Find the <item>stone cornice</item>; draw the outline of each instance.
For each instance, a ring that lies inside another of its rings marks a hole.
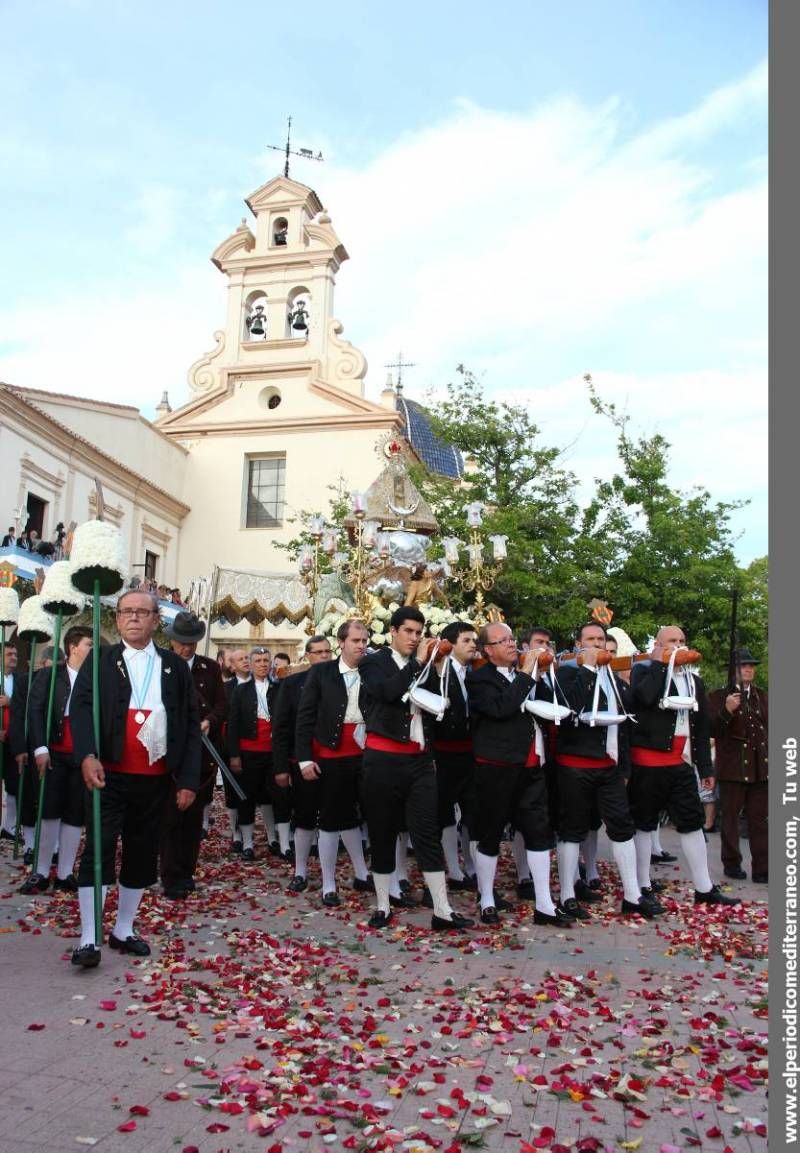
[[[170,437],[200,439],[207,437],[228,436],[241,436],[266,433],[305,434],[317,431],[372,429],[381,430],[391,430],[399,427],[402,422],[400,414],[378,409],[374,412],[311,417],[300,417],[293,419],[266,419],[261,421],[245,420],[210,423],[193,422],[180,428],[176,427],[169,430]]]

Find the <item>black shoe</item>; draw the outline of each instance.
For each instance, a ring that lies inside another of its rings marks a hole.
[[[255,861],[256,859],[255,853],[253,848],[242,849],[241,856],[243,862],[251,863]]]
[[[72,873],[65,878],[56,878],[53,884],[54,891],[77,893],[78,889],[78,884],[76,879]]]
[[[292,879],[287,888],[287,892],[296,893],[304,892],[308,887],[308,882],[306,877],[297,875]]]
[[[575,918],[557,906],[554,915],[546,914],[537,910],[534,913],[534,925],[549,926],[563,928],[568,928],[574,926],[575,922]]]
[[[447,930],[456,929],[461,930],[473,927],[475,923],[473,919],[465,917],[453,912],[450,918],[446,918],[440,917],[434,914],[431,919],[431,928],[437,930]]]
[[[661,881],[656,879],[652,879],[647,891],[656,894],[666,891],[668,887],[667,883]],[[645,889],[640,887],[640,892],[645,892]]]
[[[419,903],[416,900],[410,893],[401,893],[401,897],[389,896],[389,902],[391,907],[396,908],[401,908],[410,909],[417,908]],[[426,889],[426,895],[430,896]],[[431,908],[432,906],[432,898],[431,900]],[[424,905],[424,896],[423,903]]]
[[[167,899],[180,901],[185,900],[188,896],[188,890],[182,886],[177,885],[175,886],[165,886],[163,890],[163,896]]]
[[[8,831],[4,828],[0,828],[0,840],[7,840],[13,842],[15,841],[15,834]]]
[[[575,898],[586,904],[594,904],[602,902],[602,898],[598,892],[590,886],[590,883],[580,879],[574,885]]]
[[[402,892],[410,892],[412,887],[410,882],[406,879],[401,879],[399,882],[399,887]]]
[[[47,891],[50,885],[50,879],[40,874],[33,874],[26,879],[18,892],[27,895],[38,893],[43,893]]]
[[[341,899],[335,891],[323,894],[322,899],[322,905],[328,908],[335,908],[341,906],[342,902]]]
[[[637,903],[631,902],[623,899],[621,911],[623,915],[639,915],[647,919],[652,919],[657,913],[657,909],[654,907],[656,903],[649,900],[643,895]]]
[[[421,902],[422,906],[433,910],[433,899],[431,894],[429,890],[425,887],[423,894]]]
[[[112,932],[109,937],[109,945],[113,950],[117,950],[124,954],[128,954],[139,957],[149,956],[151,952],[149,945],[134,933],[130,935],[123,940],[118,939]]]
[[[755,873],[755,871],[752,875],[752,881],[755,883],[764,884],[768,883],[768,873]]]
[[[196,883],[193,877],[185,877],[181,883],[184,888],[190,893],[196,891]]]
[[[278,853],[280,857],[284,862],[294,863],[295,859],[295,852],[294,848],[291,844],[288,849],[284,852],[282,851]]]
[[[704,904],[711,904],[727,906],[736,906],[742,902],[737,898],[729,897],[722,893],[718,886],[713,885],[711,890],[707,892],[701,892],[695,891],[694,896],[694,901],[695,905]]]
[[[747,875],[745,871],[739,866],[734,867],[724,867],[724,875],[729,878],[740,880],[746,879]]]
[[[236,855],[240,855],[243,851],[243,846],[241,841],[237,840],[232,840],[230,843],[230,852]]]
[[[679,859],[677,856],[664,850],[659,854],[651,854],[651,864],[663,864],[675,862]]]
[[[598,878],[594,878],[587,883],[590,889],[596,892],[602,892],[602,882],[599,877]]]
[[[368,892],[375,893],[375,887],[373,877],[369,876],[365,879],[361,879],[356,876],[353,880],[353,889],[358,892]]]
[[[269,842],[268,849],[271,855],[278,856],[282,856],[279,842],[277,840]]]
[[[83,968],[93,968],[99,965],[101,958],[101,951],[94,944],[90,944],[74,949],[71,958],[71,964]]]
[[[509,901],[494,891],[493,892],[495,907],[499,913],[511,910],[514,908],[513,903]]]
[[[450,891],[475,891],[477,888],[477,878],[464,875],[463,879],[447,878],[447,886]]]
[[[496,908],[492,906],[490,906],[480,911],[480,921],[484,924],[493,926],[497,926],[501,924],[501,919]]]
[[[655,895],[656,890],[652,886],[648,888],[644,887],[640,889],[641,897],[651,905],[653,911],[656,915],[664,913],[666,911]]]
[[[27,867],[33,867],[33,850],[34,849],[30,848],[25,851],[23,857],[23,864]]]
[[[393,921],[393,915],[390,909],[388,913],[378,910],[371,915],[368,921],[368,927],[375,929],[384,929]]]
[[[573,920],[587,920],[591,919],[590,913],[580,905],[576,898],[572,898],[564,900],[557,905],[557,909],[566,914]]]
[[[520,881],[517,885],[517,895],[520,900],[529,901],[535,901],[535,888],[532,880],[526,880],[524,881]]]

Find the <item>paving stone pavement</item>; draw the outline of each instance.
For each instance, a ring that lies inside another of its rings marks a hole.
[[[285,894],[292,867],[269,857],[259,840],[260,861],[248,867],[228,855],[220,814],[215,834],[204,844],[196,894],[185,902],[169,902],[153,891],[146,894],[138,927],[153,946],[153,956],[139,962],[104,949],[100,968],[81,972],[68,964],[77,926],[77,901],[64,895],[29,898],[17,893],[24,873],[4,841],[0,853],[0,1153],[73,1153],[80,1148],[151,1153],[371,1149],[557,1151],[641,1150],[648,1153],[696,1148],[743,1153],[766,1148],[766,890],[749,882],[731,883],[745,904],[733,911],[695,910],[683,863],[653,869],[667,884],[666,915],[655,922],[620,918],[608,843],[600,836],[605,902],[574,930],[557,932],[533,926],[530,906],[519,902],[498,931],[433,934],[427,910],[403,911],[384,935],[367,930],[369,896],[348,892],[346,857],[340,857],[341,909],[321,907],[317,862],[311,861],[309,891],[297,897]],[[515,880],[506,861],[498,887],[513,897]],[[709,845],[712,875],[721,876],[717,837]],[[475,910],[470,894],[456,894],[453,902],[462,913]],[[678,853],[678,837],[664,829],[663,846]],[[112,897],[105,916],[106,931],[114,924]]]

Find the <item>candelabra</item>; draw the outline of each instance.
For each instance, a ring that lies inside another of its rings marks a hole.
[[[355,521],[355,541],[344,550],[335,552],[332,558],[334,568],[343,580],[351,586],[354,599],[354,618],[367,622],[372,618],[372,601],[367,585],[370,576],[388,560],[390,553],[390,538],[388,532],[382,532],[380,522],[366,519],[366,505],[364,493],[352,492],[351,497],[351,513]]]
[[[330,556],[335,552],[338,531],[327,526],[323,516],[311,516],[305,527],[314,544],[301,546],[297,557],[299,573],[299,578],[308,590],[311,609],[306,621],[306,633],[313,635],[315,624],[315,616],[314,607],[316,595],[320,586],[320,551]]]
[[[445,552],[445,560],[450,570],[450,577],[466,591],[475,593],[475,602],[470,615],[475,624],[481,625],[487,622],[484,594],[494,586],[507,557],[507,536],[498,534],[489,535],[486,540],[492,549],[492,562],[488,563],[484,558],[485,544],[479,531],[483,523],[484,505],[480,502],[474,502],[466,507],[466,522],[471,537],[466,545],[468,560],[467,566],[460,565],[459,548],[464,542],[455,537],[446,537],[442,542]]]

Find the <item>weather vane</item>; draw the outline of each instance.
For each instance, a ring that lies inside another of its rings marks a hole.
[[[324,160],[321,151],[314,155],[311,149],[302,148],[295,151],[291,149],[291,133],[292,117],[289,115],[288,120],[286,144],[284,146],[266,145],[269,149],[285,153],[284,177],[289,178],[289,174],[290,156],[296,156],[303,159],[321,162]]]

